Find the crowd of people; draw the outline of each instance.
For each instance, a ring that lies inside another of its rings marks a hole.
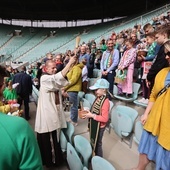
[[[157,169],[170,169],[170,148],[169,144],[170,128],[168,123],[169,118],[168,113],[169,109],[170,75],[169,65],[170,63],[170,29],[169,25],[170,21],[170,12],[168,12],[166,17],[155,18],[152,24],[148,23],[143,26],[137,25],[130,29],[124,30],[119,33],[113,32],[108,39],[102,38],[99,44],[93,39],[86,43],[84,42],[74,49],[68,50],[65,53],[55,54],[48,53],[42,61],[28,67],[22,66],[20,71],[12,69],[12,66],[0,67],[0,80],[1,96],[0,111],[5,114],[0,114],[0,125],[5,135],[9,140],[11,133],[16,133],[18,128],[23,129],[23,138],[19,141],[15,135],[17,145],[12,155],[13,155],[20,146],[24,137],[28,143],[24,144],[24,150],[18,153],[18,161],[16,157],[16,169],[27,166],[31,169],[42,169],[42,164],[48,167],[60,165],[63,161],[62,153],[59,140],[59,136],[61,128],[66,128],[66,123],[63,106],[63,98],[67,98],[71,104],[70,115],[70,121],[74,126],[78,126],[78,92],[82,91],[87,94],[90,90],[95,90],[96,95],[96,99],[92,106],[92,108],[84,117],[90,119],[90,134],[93,130],[96,135],[92,137],[96,142],[92,144],[95,154],[101,156],[103,155],[102,144],[102,138],[108,119],[109,109],[109,102],[113,97],[113,88],[116,84],[118,88],[118,95],[128,98],[133,94],[133,90],[132,86],[133,82],[139,82],[142,86],[142,98],[139,102],[147,104],[146,110],[141,118],[144,129],[139,146],[140,157],[139,158],[139,163],[136,170],[144,170],[149,161],[155,161]],[[24,112],[23,116],[26,120],[30,120],[29,109],[29,98],[32,93],[32,84],[39,90],[39,96],[36,113],[35,127],[35,131],[37,135],[38,146],[33,133],[28,123],[21,118],[14,118],[3,115],[21,109],[23,101],[24,103]],[[101,71],[101,77],[93,86],[88,88],[88,80],[93,77],[93,69],[97,69]],[[12,132],[8,133],[9,129],[5,129],[6,125],[1,121],[10,122],[14,121],[17,125]],[[4,159],[0,160],[2,168],[13,166]],[[116,81],[120,75],[123,75],[123,81]],[[27,130],[26,132],[19,124],[23,125]],[[32,158],[27,160],[27,156]]]

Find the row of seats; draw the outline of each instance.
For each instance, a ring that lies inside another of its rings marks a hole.
[[[121,141],[123,141],[128,144],[130,148],[132,147],[132,143],[133,139],[138,145],[142,134],[142,131],[143,127],[140,121],[135,122],[138,116],[138,112],[134,109],[130,107],[121,105],[118,105],[116,108],[112,109],[111,114],[111,120],[109,126],[109,134],[111,130],[111,127],[117,135],[121,138]],[[125,139],[127,140],[124,140]]]
[[[66,152],[66,157],[68,165],[70,170],[88,170],[89,166],[90,168],[90,163],[91,161],[92,169],[95,170],[101,170],[105,169],[110,170],[115,170],[115,168],[106,160],[105,159],[98,156],[93,156],[92,158],[92,148],[90,142],[84,137],[80,135],[76,135],[73,139],[74,130],[74,126],[71,123],[67,122],[67,128],[62,129],[60,135],[60,142],[61,148],[64,153]]]

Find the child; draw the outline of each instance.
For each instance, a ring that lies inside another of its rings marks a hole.
[[[5,101],[7,101],[8,104],[13,104],[17,103],[18,96],[16,92],[15,88],[12,87],[12,82],[10,79],[7,83],[7,87],[4,89],[3,94]]]
[[[6,101],[2,101],[0,98],[0,112],[5,113],[3,114],[8,114],[10,112],[12,113],[18,110],[18,106],[12,104],[15,104],[11,102],[10,101],[12,100],[8,100],[12,98],[8,96],[12,96],[9,94],[10,92],[7,94],[7,90],[9,90],[8,87],[7,88],[6,86],[6,90],[5,94],[6,92],[5,97],[5,99]],[[4,92],[5,90],[4,90],[6,83],[8,83],[8,86],[10,86],[11,90],[12,89],[12,85],[11,80],[7,79],[4,79],[5,83],[4,83],[0,86],[3,86],[3,94],[4,96]],[[6,82],[7,81],[8,81],[10,82]],[[7,101],[7,103],[5,102]],[[15,102],[16,104],[16,101]]]
[[[118,70],[122,70],[120,71],[125,72],[127,71],[126,78],[124,82],[118,85],[119,89],[119,94],[123,93],[124,94],[125,94],[127,98],[130,98],[132,93],[133,93],[133,86],[132,88],[133,82],[134,65],[136,58],[136,50],[137,49],[133,48],[133,41],[131,39],[127,39],[125,43],[126,45],[126,50],[120,60],[120,62],[118,66]]]
[[[143,97],[139,102],[146,104],[148,104],[148,100],[150,93],[150,92],[146,85],[146,77],[149,70],[152,64],[152,62],[156,55],[158,51],[158,47],[156,42],[155,41],[155,35],[154,33],[150,33],[146,35],[146,41],[148,46],[147,49],[147,55],[145,56],[141,54],[140,55],[138,51],[138,60],[142,61],[142,66],[141,70],[142,74],[142,79]]]
[[[95,155],[103,157],[102,143],[102,139],[105,128],[108,121],[109,115],[109,111],[110,105],[109,100],[106,95],[107,91],[107,90],[109,87],[109,82],[106,80],[102,78],[100,79],[98,79],[94,85],[90,87],[89,86],[90,90],[95,90],[96,95],[97,97],[92,106],[90,112],[89,110],[87,114],[85,114],[84,118],[90,118],[89,121],[90,139],[93,150],[93,151],[95,154]]]

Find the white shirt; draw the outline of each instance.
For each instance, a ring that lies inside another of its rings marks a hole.
[[[88,70],[86,65],[85,65],[82,70],[82,82],[87,81],[88,81]]]

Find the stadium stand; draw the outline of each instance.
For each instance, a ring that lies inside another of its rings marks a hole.
[[[45,56],[49,52],[53,54],[61,53],[64,54],[67,50],[71,50],[75,49],[76,37],[80,35],[80,44],[87,43],[93,39],[99,47],[99,43],[102,38],[106,39],[110,37],[113,31],[118,34],[122,31],[133,27],[140,24],[143,26],[147,23],[152,23],[153,17],[158,16],[162,14],[166,14],[170,9],[170,4],[167,5],[152,11],[133,18],[134,19],[127,17],[126,19],[105,23],[94,25],[80,27],[66,28],[38,28],[22,27],[5,25],[1,24],[0,27],[0,37],[1,35],[0,44],[0,62],[5,64],[12,62],[16,64],[20,62],[27,63],[29,62],[29,68],[38,61],[41,61]],[[114,130],[111,135],[106,131],[104,138],[104,146],[107,152],[104,156],[114,165],[115,169],[122,169],[131,168],[131,165],[137,162],[137,155],[138,157],[137,147],[134,142],[139,143],[139,139],[141,135],[141,131],[138,127],[139,122],[136,118],[139,112],[139,117],[142,115],[147,104],[141,104],[137,102],[136,98],[139,97],[138,90],[133,101],[128,106],[136,110],[137,113],[134,118],[130,128],[130,132],[123,132],[125,137],[130,134],[130,148],[120,142]],[[69,136],[67,140],[71,143],[63,143],[69,147],[64,146],[63,147],[64,151],[67,151],[67,155],[71,153],[73,143],[74,135],[84,135],[87,139],[87,121],[81,119],[80,122],[83,123],[79,125],[80,129],[72,127],[71,126],[72,130],[66,129],[62,131]],[[110,112],[115,114],[114,110],[117,106],[124,105],[124,102],[119,101],[114,98],[112,102],[112,106],[110,108]],[[94,74],[95,76],[89,80],[89,86],[94,83],[95,79],[101,76],[101,73],[98,69]],[[84,106],[87,106],[91,107],[92,103],[93,102],[89,103],[92,98],[88,99],[85,94],[85,98],[82,98]],[[39,92],[33,85],[33,96],[37,105]],[[83,167],[81,160],[79,161],[79,155],[74,151],[77,159],[80,163],[81,170]],[[120,153],[120,155],[115,154],[114,157],[110,157],[111,153],[116,151]],[[126,163],[128,155],[133,162]],[[128,119],[125,116],[124,121],[122,126],[124,126]],[[74,162],[71,162],[72,169],[74,169]],[[132,159],[128,152],[134,152],[130,154],[133,154]],[[114,88],[114,94],[117,93],[117,89]],[[69,113],[70,112],[66,113],[66,117],[69,117]],[[123,161],[127,165],[121,165]],[[135,134],[134,139],[132,133],[133,131]],[[122,138],[122,133],[118,135]],[[139,136],[138,129],[140,130],[140,134]],[[121,161],[117,160],[122,157]],[[19,33],[15,33],[18,29]],[[152,169],[152,170],[154,166],[152,163]],[[127,110],[125,107],[125,113]],[[131,121],[130,117],[128,121]],[[106,138],[110,140],[108,142]],[[134,141],[131,141],[133,137]],[[127,116],[126,113],[123,115]],[[136,125],[134,128],[134,123]],[[68,161],[70,165],[70,161],[68,160]],[[123,151],[126,150],[126,153]],[[126,158],[124,158],[126,154]],[[71,157],[67,157],[71,159]]]

